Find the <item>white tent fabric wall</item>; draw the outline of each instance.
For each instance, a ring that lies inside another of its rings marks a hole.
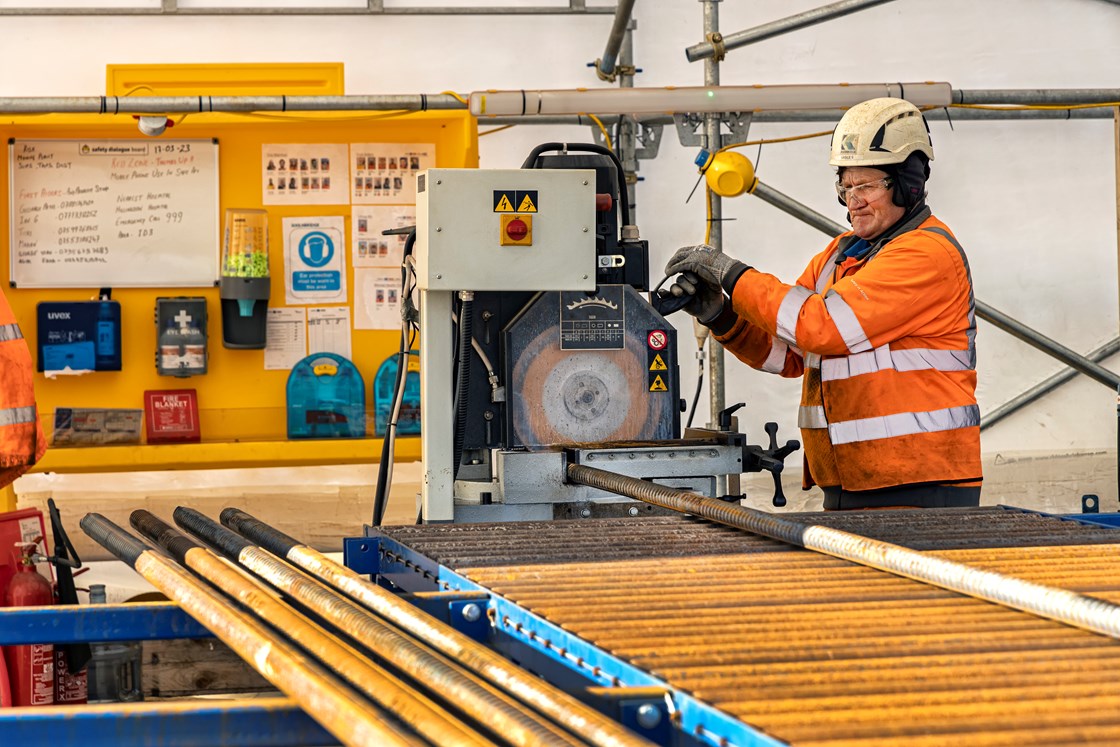
[[[94,95],[103,90],[106,63],[343,61],[348,92],[366,94],[605,86],[586,65],[602,55],[613,16],[359,16],[6,17],[0,64],[9,72],[0,83],[0,96]],[[1118,327],[1115,129],[1111,119],[1084,121],[931,123],[936,156],[929,188],[933,211],[951,226],[968,251],[978,298],[1075,350],[1085,352],[1116,336]],[[944,80],[958,88],[1115,88],[1120,67],[1120,5],[1102,0],[988,0],[896,1],[730,52],[720,66],[723,84]],[[983,446],[990,460],[1010,452],[1043,456],[1083,452],[1101,457],[1116,444],[1116,393],[1080,377],[984,432]],[[643,237],[651,241],[652,267],[659,269],[675,248],[704,239],[703,194],[684,202],[696,179],[695,149],[680,146],[669,127],[657,160],[641,162],[637,216]],[[724,203],[726,251],[791,282],[827,237],[747,195]],[[703,63],[687,63],[683,49],[703,39],[701,3],[645,0],[635,6],[634,55],[640,86],[703,84]],[[840,223],[845,217],[833,194],[827,138],[764,146],[757,168],[760,179]],[[981,321],[978,343],[981,409],[990,410],[1061,368],[1061,364]],[[739,416],[754,441],[762,438],[761,422],[777,420],[785,437],[794,437],[798,383],[756,372],[727,359],[726,402],[747,401]],[[590,133],[578,127],[522,126],[481,139],[482,167],[517,167],[532,145],[549,140],[586,141]],[[756,0],[719,3],[721,29],[729,34],[825,4],[820,0]],[[755,124],[751,139],[832,129],[828,123]],[[682,389],[690,392],[695,377],[691,326],[682,314]],[[1115,464],[1105,478],[1085,479],[1070,491],[1115,494]],[[706,397],[701,397],[697,423],[708,419]]]

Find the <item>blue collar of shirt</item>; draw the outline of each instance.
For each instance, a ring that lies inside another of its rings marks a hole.
[[[841,255],[845,258],[861,258],[869,252],[872,246],[866,239],[860,238],[847,247]]]

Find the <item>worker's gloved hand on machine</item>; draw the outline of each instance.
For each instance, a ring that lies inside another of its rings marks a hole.
[[[725,254],[706,244],[680,248],[665,266],[665,276],[680,275],[670,289],[670,293],[675,296],[691,295],[695,299],[684,307],[685,311],[698,319],[702,324],[709,325],[719,317],[724,305],[724,290],[730,295],[738,279],[749,267],[745,264]]]
[[[687,313],[693,316],[702,324],[707,325],[716,319],[723,310],[725,299],[722,289],[717,285],[707,282],[693,272],[682,272],[669,289],[670,294],[676,297],[692,296],[689,302],[681,308]]]

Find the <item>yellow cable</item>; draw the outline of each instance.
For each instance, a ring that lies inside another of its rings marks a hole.
[[[447,90],[449,91],[442,91],[441,94],[444,95],[449,95],[453,97],[466,106],[468,102],[464,97],[457,93],[453,91]]]
[[[597,116],[593,114],[583,114],[580,116],[586,116],[592,120],[599,128],[605,140],[607,148],[613,151],[613,145],[608,130]]]
[[[487,135],[493,134],[510,128],[516,125],[504,125],[483,132],[479,132],[478,135],[480,137]]]
[[[155,93],[154,89],[150,86],[142,84],[134,87],[121,94],[124,98],[125,97],[129,96],[138,91],[142,90],[146,90],[154,94]]]
[[[268,119],[286,121],[301,120],[319,122],[352,122],[369,121],[400,117],[418,113],[417,110],[395,110],[383,113],[368,115],[360,114],[331,117],[316,117],[306,116],[306,112],[267,113],[269,112],[244,112],[232,113],[236,116],[242,116],[251,118]]]
[[[818,132],[795,136],[790,136],[781,138],[763,139],[729,144],[717,150],[716,153],[722,152],[734,148],[745,147],[757,145],[771,144],[789,142],[832,135],[833,130]]]

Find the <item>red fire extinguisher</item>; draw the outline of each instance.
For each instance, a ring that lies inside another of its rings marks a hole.
[[[54,703],[55,671],[54,646],[50,644],[32,644],[5,647],[4,652],[9,678],[13,706],[31,706],[50,705]],[[55,601],[51,583],[36,570],[36,545],[40,538],[33,543],[16,543],[12,558],[16,573],[11,579],[5,597],[5,606],[16,607],[51,605]]]

